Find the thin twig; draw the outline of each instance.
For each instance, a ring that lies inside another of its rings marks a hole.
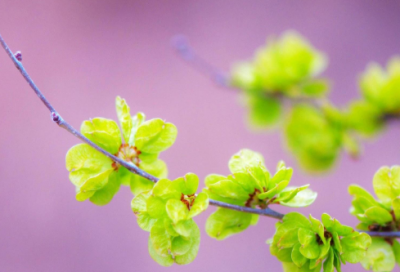
[[[157,177],[153,176],[142,170],[135,165],[127,162],[115,156],[103,149],[98,146],[83,135],[77,130],[71,126],[68,122],[64,120],[47,99],[33,81],[23,66],[21,62],[17,59],[9,48],[0,34],[0,43],[23,76],[28,83],[51,113],[52,120],[61,127],[65,129],[69,132],[94,148],[115,162],[116,162],[128,169],[130,172],[134,173],[154,182],[156,182],[159,180]],[[267,216],[278,219],[282,219],[284,215],[272,210],[268,209],[255,209],[233,205],[213,200],[208,201],[212,205],[226,208],[234,210],[257,214]]]
[[[179,35],[173,37],[171,42],[172,46],[181,57],[189,63],[192,64],[193,68],[209,77],[218,85],[225,87],[229,87],[229,79],[227,75],[219,69],[198,55],[196,53],[193,49],[189,44],[185,36]]]
[[[361,232],[366,233],[373,237],[391,238],[400,238],[400,231],[395,231],[387,232],[389,231],[384,232],[372,231],[358,231]]]

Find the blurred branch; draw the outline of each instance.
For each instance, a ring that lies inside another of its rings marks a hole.
[[[171,42],[172,46],[180,57],[187,62],[191,64],[194,69],[207,76],[215,83],[220,86],[231,88],[229,85],[229,78],[226,74],[216,67],[198,55],[196,53],[190,45],[187,40],[185,36],[181,35],[176,35],[178,36],[173,37]]]
[[[15,56],[11,51],[0,34],[0,43],[17,68],[39,98],[50,111],[52,120],[61,127],[65,129],[84,142],[103,154],[126,168],[131,172],[156,183],[159,179],[157,177],[153,176],[142,170],[135,165],[122,160],[101,148],[87,138],[77,130],[70,125],[67,121],[65,121],[46,98],[29,75],[21,63],[22,57],[21,53],[19,51]],[[209,204],[229,209],[271,217],[277,219],[282,219],[284,215],[270,209],[256,209],[234,205],[229,204],[213,200],[209,200]]]

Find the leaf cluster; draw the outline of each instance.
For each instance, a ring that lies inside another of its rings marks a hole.
[[[383,167],[378,170],[374,176],[373,181],[373,187],[378,199],[374,198],[368,191],[357,185],[353,185],[349,186],[349,193],[353,196],[352,205],[350,212],[359,219],[361,223],[357,227],[357,229],[375,231],[398,231],[400,228],[400,166],[395,166],[391,167]],[[366,258],[362,262],[365,269],[371,269],[376,272],[383,271],[391,271],[394,269],[396,262],[400,265],[400,243],[394,239],[373,237],[371,246],[368,250]]]
[[[317,272],[322,270],[325,272],[341,271],[341,265],[347,262],[352,263],[360,262],[366,254],[366,250],[371,243],[371,238],[367,234],[354,231],[352,228],[341,224],[338,220],[334,219],[327,214],[321,215],[321,221],[315,218],[310,215],[308,219],[301,214],[292,212],[286,215],[281,222],[276,223],[276,232],[273,238],[269,241],[271,254],[277,257],[283,264],[285,272]]]
[[[277,170],[273,176],[264,165],[264,160],[261,154],[247,149],[244,149],[232,156],[229,162],[229,168],[232,174],[227,176],[212,174],[206,177],[205,182],[206,187],[203,191],[207,193],[211,199],[240,206],[265,209],[272,204],[279,204],[290,207],[304,207],[313,203],[317,196],[317,194],[308,189],[309,185],[305,185],[300,187],[289,187],[293,169],[287,168],[283,162],[278,163]],[[221,240],[240,232],[257,223],[259,215],[241,212],[224,208],[218,208],[208,219],[206,225],[206,231],[211,237]]]
[[[325,55],[313,48],[307,40],[297,33],[293,31],[288,31],[278,38],[270,38],[265,46],[257,50],[253,60],[236,64],[233,68],[231,74],[231,85],[239,88],[244,91],[244,99],[249,110],[249,122],[256,127],[269,127],[277,123],[280,119],[282,115],[282,97],[299,98],[313,98],[320,97],[327,93],[329,86],[327,80],[314,78],[324,70],[327,64],[327,59]]]
[[[158,158],[159,154],[170,147],[175,141],[177,134],[177,130],[175,126],[160,119],[152,119],[145,122],[145,115],[141,112],[131,117],[129,107],[123,98],[116,97],[116,108],[121,130],[115,121],[104,118],[95,118],[83,122],[81,126],[81,133],[98,146],[125,161],[135,165],[141,169],[157,177],[162,178],[167,176],[167,167],[164,161]],[[87,144],[80,144],[73,146],[66,154],[66,168],[70,172],[69,177],[76,188],[76,200],[83,201],[88,199],[95,204],[104,205],[110,202],[113,197],[118,191],[121,185],[130,186],[134,194],[149,190],[154,186],[152,182],[130,172]]]
[[[351,102],[345,107],[341,109],[332,106],[327,99],[329,85],[327,79],[317,78],[327,65],[327,59],[324,54],[313,48],[311,44],[297,33],[290,31],[285,33],[278,39],[270,39],[266,46],[257,51],[253,60],[236,65],[232,70],[231,76],[232,86],[242,89],[243,100],[248,110],[249,123],[255,127],[269,128],[283,122],[287,146],[305,170],[312,172],[322,172],[332,168],[343,150],[353,157],[357,157],[361,151],[360,139],[373,136],[383,129],[388,121],[394,119],[400,119],[400,57],[395,57],[389,60],[386,71],[376,63],[370,64],[360,78],[359,83],[361,91],[361,98]],[[289,107],[284,102],[290,102]]]
[[[192,218],[196,216],[208,208],[208,197],[206,193],[195,194],[198,188],[199,180],[195,174],[188,173],[183,177],[171,181],[167,179],[160,179],[150,191],[141,193],[132,200],[131,207],[137,218],[138,225],[144,230],[150,232],[148,247],[151,257],[162,266],[170,266],[175,263],[180,264],[187,264],[193,261],[196,256],[199,249],[200,239],[200,232],[198,227]]]

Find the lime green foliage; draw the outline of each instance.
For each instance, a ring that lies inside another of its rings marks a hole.
[[[273,175],[268,171],[264,164],[264,160],[261,154],[245,149],[232,156],[229,162],[229,167],[232,174],[227,176],[212,174],[206,177],[205,183],[207,187],[203,190],[208,194],[211,199],[241,206],[266,209],[271,204],[279,204],[291,207],[304,207],[313,203],[316,198],[317,194],[308,189],[308,185],[297,187],[288,187],[292,174],[292,169],[286,167],[282,161],[278,164],[276,173]],[[218,208],[216,212],[209,217],[206,224],[206,231],[211,237],[221,240],[244,230],[249,226],[257,223],[258,215],[240,212],[223,208]]]
[[[361,150],[359,142],[347,117],[347,113],[338,109],[327,103],[322,103],[319,108],[305,104],[301,104],[294,106],[287,120],[285,127],[285,135],[288,146],[290,150],[296,157],[303,168],[312,172],[321,172],[329,169],[334,165],[342,150],[344,150],[353,157],[357,157]]]
[[[400,118],[400,57],[394,57],[389,60],[386,71],[376,63],[371,63],[367,68],[365,72],[361,75],[359,83],[362,96],[361,100],[350,103],[348,117],[352,127],[363,136],[372,136],[378,133],[383,128],[387,118]]]
[[[198,227],[192,218],[207,209],[208,205],[208,197],[206,193],[200,193],[196,196],[199,180],[195,174],[188,173],[184,177],[171,181],[167,179],[160,179],[150,191],[142,192],[133,199],[131,205],[133,211],[137,217],[138,225],[144,230],[150,232],[149,241],[149,252],[152,258],[162,266],[170,266],[174,263],[181,264],[188,264],[194,260],[198,252],[200,241],[200,232]]]
[[[130,116],[130,110],[124,99],[117,97],[116,102],[117,115],[122,129],[122,139],[120,129],[115,121],[103,118],[96,118],[82,122],[81,133],[97,145],[126,162],[134,164],[145,171],[159,178],[167,177],[167,165],[158,158],[159,153],[170,147],[175,141],[177,134],[177,130],[175,126],[160,119],[154,119],[146,121],[143,113],[139,113],[134,116]],[[130,172],[93,148],[86,144],[78,144],[70,149],[66,156],[66,168],[70,173],[69,178],[76,188],[76,200],[81,201],[88,199],[95,204],[104,205],[110,202],[113,197],[118,191],[121,185],[131,186],[131,190],[135,194],[149,190],[154,186],[152,182]]]
[[[250,123],[258,127],[268,127],[275,124],[279,119],[281,115],[281,98],[286,96],[299,98],[320,97],[326,94],[328,90],[328,84],[326,80],[314,78],[325,69],[327,62],[326,58],[324,54],[314,49],[310,43],[297,33],[289,30],[278,39],[270,39],[264,47],[259,49],[255,55],[252,61],[237,64],[232,68],[231,84],[243,90],[247,99],[246,99],[249,110],[249,119]]]
[[[322,111],[311,106],[305,105],[299,105],[294,107],[289,117],[286,125],[285,134],[287,142],[289,148],[297,158],[302,167],[310,171],[321,171],[329,169],[333,165],[341,150],[341,126],[339,126],[329,120]]]
[[[353,197],[352,206],[350,212],[360,220],[360,224],[356,227],[361,230],[382,231],[399,231],[400,221],[400,166],[395,166],[391,167],[382,167],[376,173],[373,179],[373,187],[378,199],[375,199],[371,194],[361,187],[357,185],[353,185],[349,186],[349,192]],[[393,271],[396,261],[400,266],[400,245],[395,239],[372,238],[372,247],[368,250],[367,257],[361,262],[366,269],[371,269],[376,272],[381,271]]]
[[[270,248],[271,254],[277,257],[283,264],[285,272],[319,272],[322,268],[324,272],[341,271],[341,264],[360,262],[366,256],[366,249],[371,245],[371,239],[368,234],[356,232],[350,227],[341,224],[338,220],[334,219],[327,214],[323,214],[320,221],[310,215],[309,219],[298,213],[290,213],[284,216],[283,221],[276,224],[276,232],[273,238],[270,242]]]
[[[360,78],[361,99],[352,102],[345,108],[341,110],[335,108],[326,102],[329,85],[327,80],[318,77],[327,65],[327,59],[324,54],[315,49],[308,41],[293,31],[288,31],[278,38],[269,39],[266,45],[258,50],[252,60],[236,64],[231,70],[231,86],[236,87],[242,90],[242,100],[248,109],[248,121],[254,128],[271,128],[281,123],[285,124],[285,134],[288,146],[304,169],[311,172],[320,172],[332,169],[342,149],[352,157],[357,157],[361,151],[359,138],[374,136],[384,128],[389,119],[400,119],[400,57],[394,57],[389,61],[385,70],[377,64],[370,64]],[[284,103],[289,101],[301,103]]]
[[[400,86],[400,57],[394,57],[387,63],[387,70],[385,71],[378,64],[374,63],[370,64],[360,79],[360,87],[364,98],[379,109],[382,113],[391,114],[400,114],[400,94],[399,90]]]

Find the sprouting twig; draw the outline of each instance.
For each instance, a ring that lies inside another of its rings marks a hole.
[[[50,111],[52,120],[61,127],[65,129],[69,132],[94,148],[103,154],[126,168],[131,172],[141,176],[156,183],[159,179],[157,177],[153,176],[142,170],[135,165],[127,162],[115,156],[103,149],[98,146],[83,135],[77,130],[71,126],[68,122],[64,120],[47,99],[33,81],[25,69],[22,64],[12,52],[7,45],[0,34],[0,43],[23,76],[39,98]],[[229,204],[213,200],[211,200],[208,202],[212,205],[222,207],[229,209],[262,215],[267,216],[278,219],[282,219],[284,215],[272,210],[268,209],[255,209],[234,205]],[[21,53],[18,54],[22,57]]]
[[[46,98],[33,81],[21,63],[22,57],[21,53],[19,51],[15,56],[11,51],[0,34],[0,43],[15,65],[25,79],[40,99],[49,110],[50,111],[52,120],[61,127],[65,129],[106,156],[123,166],[133,173],[134,173],[154,182],[157,182],[159,179],[142,170],[135,165],[122,160],[101,148],[87,138],[65,121]],[[220,207],[239,211],[249,213],[257,214],[281,220],[284,216],[284,215],[268,208],[266,209],[257,209],[235,205],[213,200],[209,200],[209,204]],[[400,237],[400,232],[378,232],[364,231],[371,236],[377,237],[396,238]]]

